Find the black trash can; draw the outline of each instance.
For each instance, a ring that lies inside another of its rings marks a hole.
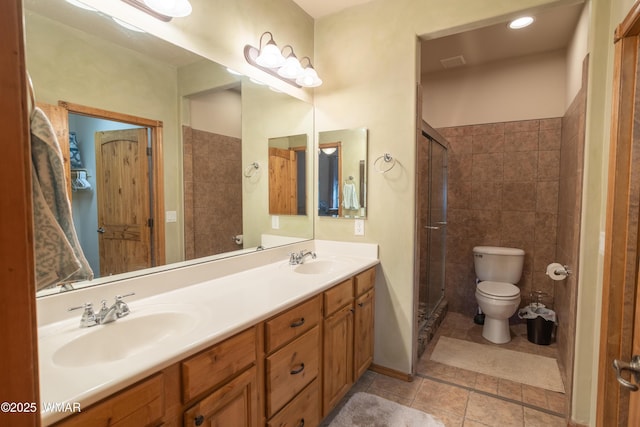
[[[552,320],[547,320],[540,316],[538,316],[533,319],[527,319],[527,337],[530,342],[540,345],[549,345],[551,342],[552,335],[555,324]]]
[[[556,315],[554,311],[534,303],[522,309],[518,312],[518,317],[527,321],[527,337],[530,342],[540,345],[548,345],[551,343],[554,327],[556,323]]]

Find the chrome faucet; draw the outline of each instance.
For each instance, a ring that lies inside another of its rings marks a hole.
[[[121,296],[117,294],[114,304],[110,307],[107,306],[106,300],[101,301],[102,306],[98,313],[94,312],[92,303],[86,303],[81,306],[69,308],[68,311],[79,309],[84,309],[80,323],[81,328],[89,327],[101,324],[111,323],[120,318],[126,316],[131,312],[128,306],[122,299],[129,296],[135,295],[135,293],[130,293]]]
[[[294,253],[296,252],[290,254],[289,265],[296,265],[303,264],[305,259],[307,256],[311,256],[312,260],[316,258],[316,253],[311,251],[306,251],[302,250],[298,253]]]

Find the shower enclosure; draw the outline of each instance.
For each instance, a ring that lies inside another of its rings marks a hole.
[[[444,298],[447,215],[447,150],[446,141],[430,126],[423,122],[421,136],[418,140],[417,155],[416,224],[416,270],[415,274],[416,286],[416,325],[418,343],[417,348],[419,358],[446,312],[446,302]]]

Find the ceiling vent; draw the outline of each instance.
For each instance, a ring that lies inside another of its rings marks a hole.
[[[444,59],[441,59],[440,62],[445,69],[449,69],[454,68],[465,65],[467,63],[462,55],[457,56]]]

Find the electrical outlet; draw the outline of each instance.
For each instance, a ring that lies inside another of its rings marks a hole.
[[[362,236],[365,234],[364,231],[364,220],[360,220],[355,220],[354,225],[355,231],[354,229],[354,234],[357,235]]]
[[[166,211],[166,223],[173,223],[177,222],[177,212],[175,211]]]
[[[272,216],[271,219],[272,225],[272,229],[279,229],[279,216]]]

